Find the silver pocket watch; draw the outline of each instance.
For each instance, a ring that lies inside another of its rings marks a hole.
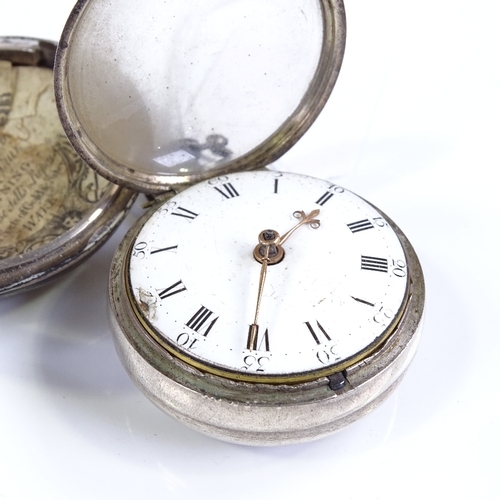
[[[74,149],[101,177],[130,191],[148,193],[152,206],[130,230],[117,249],[110,272],[110,318],[117,352],[134,382],[159,408],[191,427],[223,440],[255,445],[277,445],[316,439],[346,426],[379,405],[398,384],[416,351],[424,307],[424,282],[421,268],[412,246],[394,222],[377,208],[340,185],[304,174],[285,173],[266,168],[301,137],[321,111],[333,87],[341,65],[345,40],[345,15],[341,0],[211,1],[150,1],[146,7],[131,0],[86,0],[77,2],[63,33],[55,63],[56,99],[62,125]]]

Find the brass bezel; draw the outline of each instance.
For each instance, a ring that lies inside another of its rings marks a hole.
[[[130,278],[130,260],[133,247],[133,242],[149,217],[145,217],[134,231],[133,238],[129,239],[130,244],[124,256],[125,265],[123,270],[124,276],[123,287],[134,316],[143,331],[139,334],[146,335],[160,348],[181,361],[202,372],[235,381],[252,383],[280,385],[285,384],[291,385],[309,382],[341,372],[357,364],[373,355],[382,348],[398,328],[410,301],[411,295],[410,287],[412,278],[409,265],[406,280],[406,287],[404,296],[400,306],[394,318],[382,334],[375,341],[368,345],[361,351],[340,363],[316,370],[294,374],[278,375],[250,374],[222,368],[196,359],[178,348],[162,336],[143,314],[137,304],[133,293]],[[400,240],[406,260],[410,260],[408,253],[393,222],[375,206],[365,200],[363,200],[378,211],[384,218]],[[284,236],[286,237],[297,227],[296,226]],[[318,215],[314,212],[312,216]]]

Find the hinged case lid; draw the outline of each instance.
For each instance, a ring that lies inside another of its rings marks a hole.
[[[262,167],[277,159],[303,135],[322,109],[333,87],[341,65],[345,41],[345,16],[342,0],[147,0],[78,0],[65,28],[56,57],[55,74],[56,99],[62,123],[72,144],[84,160],[109,180],[142,192],[161,193],[180,185],[231,172]]]
[[[9,294],[37,286],[59,273],[75,265],[90,255],[104,243],[125,216],[135,196],[134,192],[110,183],[88,167],[76,153],[67,139],[61,126],[54,101],[53,78],[52,68],[56,47],[52,42],[27,38],[9,37],[0,39],[0,295]]]

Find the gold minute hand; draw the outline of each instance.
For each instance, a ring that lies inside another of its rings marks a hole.
[[[261,267],[254,321],[250,326],[247,343],[247,349],[256,351],[257,347],[259,326],[258,321],[260,306],[267,274],[267,268],[270,263],[276,263],[282,260],[284,253],[282,247],[276,244],[280,237],[276,231],[272,230],[264,230],[259,235],[259,243],[254,250],[254,256],[257,261],[261,263]]]
[[[267,246],[266,251],[266,256],[263,260],[261,264],[261,268],[259,281],[258,292],[254,321],[250,326],[248,338],[247,343],[247,349],[252,350],[256,350],[257,346],[259,325],[258,327],[258,318],[260,309],[260,305],[264,287],[265,280],[267,275],[268,260],[269,246]]]

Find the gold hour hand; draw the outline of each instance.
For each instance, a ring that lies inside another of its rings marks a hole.
[[[253,253],[256,260],[262,264],[265,260],[269,264],[278,264],[284,257],[284,250],[282,246],[285,241],[301,226],[307,224],[314,229],[320,228],[321,223],[316,217],[320,214],[320,209],[315,209],[307,215],[302,211],[295,211],[292,215],[300,221],[282,236],[275,230],[269,229],[262,231],[259,235],[259,243],[255,248]]]

